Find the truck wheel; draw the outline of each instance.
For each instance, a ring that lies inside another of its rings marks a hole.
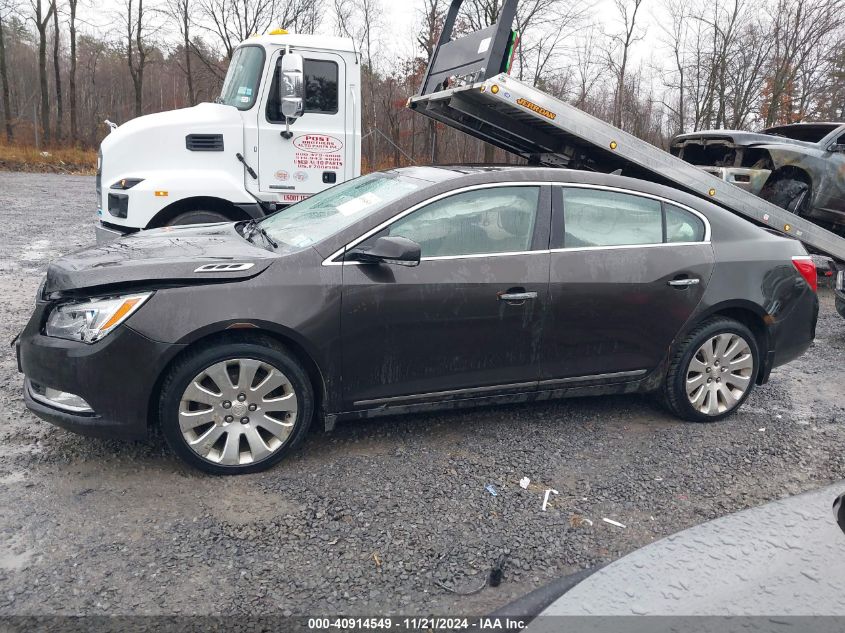
[[[809,212],[811,204],[811,190],[809,184],[801,180],[786,177],[778,179],[765,185],[760,193],[760,197],[797,215],[802,216]]]
[[[740,407],[753,389],[759,367],[759,350],[753,333],[743,324],[729,318],[715,317],[703,323],[690,332],[678,347],[671,361],[663,387],[663,400],[668,409],[677,416],[693,422],[712,422],[724,418]]]
[[[182,213],[166,223],[166,226],[172,226],[196,224],[210,223],[227,222],[232,220],[221,213],[215,211],[199,210],[193,210]]]
[[[314,416],[314,392],[307,374],[295,357],[273,340],[265,337],[252,337],[214,344],[189,354],[171,369],[163,383],[159,405],[159,418],[162,432],[171,449],[186,462],[199,469],[212,474],[242,474],[262,471],[276,464],[303,440]]]

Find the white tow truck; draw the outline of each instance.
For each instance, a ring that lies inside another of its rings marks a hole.
[[[101,144],[96,181],[98,208],[97,238],[99,243],[137,230],[174,225],[256,218],[361,174],[360,62],[352,40],[327,36],[295,35],[280,29],[246,40],[235,50],[219,98],[213,103],[143,116],[114,127]]]

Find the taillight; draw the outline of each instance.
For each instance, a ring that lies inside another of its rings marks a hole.
[[[818,284],[816,268],[814,260],[809,256],[794,256],[792,259],[793,264],[797,270],[815,293],[816,293]]]

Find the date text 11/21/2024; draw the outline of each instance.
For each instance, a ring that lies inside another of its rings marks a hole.
[[[340,630],[344,631],[367,630],[402,631],[448,631],[463,630],[496,631],[519,631],[527,624],[523,620],[507,618],[491,617],[468,618],[464,617],[431,617],[403,617],[399,618],[379,617],[367,617],[309,618],[307,624],[308,630]]]

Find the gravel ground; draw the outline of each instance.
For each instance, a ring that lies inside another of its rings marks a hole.
[[[722,423],[701,426],[676,421],[645,397],[609,397],[390,418],[340,425],[332,435],[315,428],[300,451],[268,473],[232,478],[205,477],[181,465],[158,438],[142,444],[83,439],[40,421],[24,409],[13,351],[3,345],[0,364],[0,614],[482,614],[488,612],[558,576],[612,560],[654,540],[706,520],[845,478],[844,323],[834,311],[832,292],[824,289],[817,341],[803,358],[774,372],[770,383],[756,391],[739,414]],[[0,172],[0,288],[3,292],[0,340],[10,341],[28,319],[35,291],[49,259],[93,242],[93,178]],[[472,591],[501,555],[507,556],[503,584],[466,597],[446,590]],[[547,512],[540,511],[544,489],[557,489]],[[523,475],[532,478],[528,491],[518,486]],[[603,516],[622,523],[625,529],[602,522]],[[496,487],[498,497],[485,490],[486,483]]]

